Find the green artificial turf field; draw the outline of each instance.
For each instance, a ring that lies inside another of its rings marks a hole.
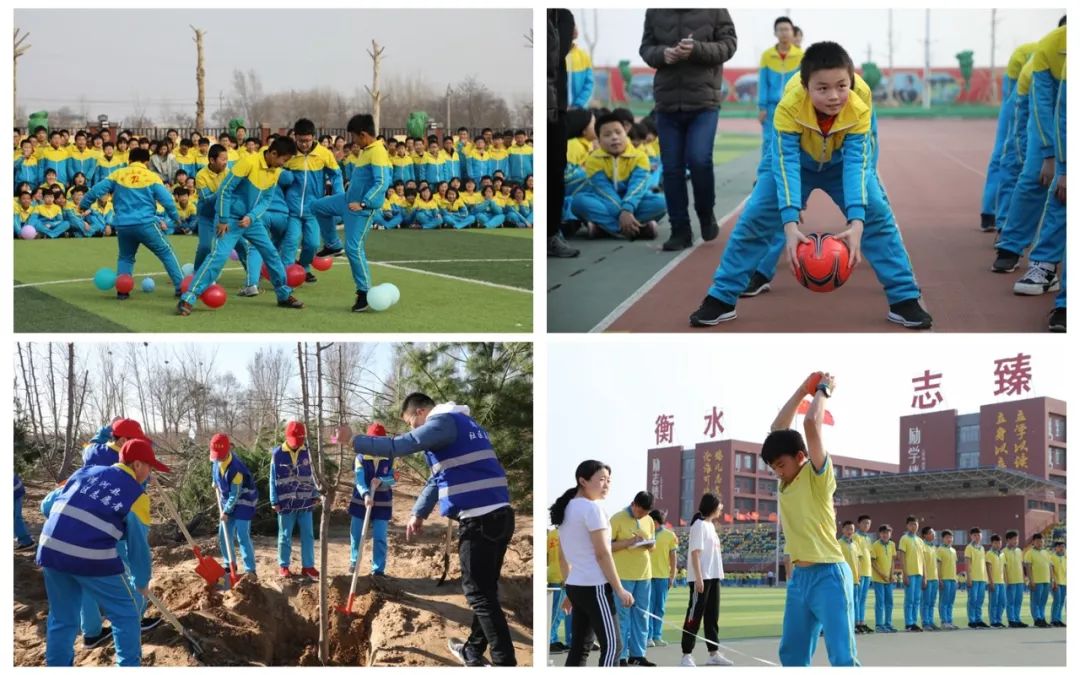
[[[268,281],[261,281],[261,295],[249,298],[235,295],[245,280],[240,263],[231,260],[218,280],[230,296],[223,307],[214,311],[199,303],[190,317],[176,316],[172,286],[159,261],[146,248],[139,248],[135,271],[136,288],[128,301],[116,301],[114,291],[101,292],[90,281],[100,267],[116,268],[117,239],[15,240],[15,331],[22,332],[528,332],[532,331],[533,231],[501,228],[497,230],[379,230],[368,235],[366,249],[374,284],[393,283],[401,290],[401,301],[384,312],[351,313],[355,290],[346,257],[335,258],[332,270],[315,273],[319,282],[300,286],[293,294],[307,305],[301,310],[278,309]],[[197,241],[195,236],[170,236],[181,264],[192,262]],[[149,294],[138,289],[144,276],[153,276],[157,289]]]

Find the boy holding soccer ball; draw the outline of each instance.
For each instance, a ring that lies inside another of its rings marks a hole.
[[[805,50],[800,75],[802,85],[787,92],[777,106],[774,118],[771,171],[762,172],[751,196],[730,237],[706,298],[689,319],[694,327],[712,326],[736,318],[735,303],[749,282],[755,267],[764,257],[781,223],[786,237],[786,255],[794,271],[798,268],[797,244],[810,240],[798,230],[800,209],[813,189],[823,189],[845,213],[849,228],[838,236],[850,249],[849,265],[855,267],[865,256],[885,290],[889,305],[888,319],[910,329],[930,328],[933,319],[919,304],[920,292],[894,216],[875,173],[871,132],[872,108],[858,96],[850,96],[855,81],[853,61],[844,49],[834,42],[819,42]]]

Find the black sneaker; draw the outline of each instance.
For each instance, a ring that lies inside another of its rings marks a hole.
[[[910,632],[925,632],[922,630],[924,629],[919,626],[915,624],[913,624],[906,629]]]
[[[862,625],[855,625],[854,628],[854,632],[857,634],[862,634],[865,632]]]
[[[991,232],[996,231],[996,219],[995,214],[990,214],[982,213],[980,216],[980,228],[982,232]]]
[[[92,649],[111,639],[112,635],[112,631],[111,626],[105,626],[97,636],[89,637],[84,635],[83,640],[83,647],[86,649]]]
[[[990,624],[991,628],[1005,629],[1006,627],[1005,625],[999,622]]]
[[[637,239],[644,240],[654,240],[657,236],[657,225],[656,221],[650,221],[643,223],[639,230],[638,234],[633,237],[636,241]]]
[[[549,645],[549,654],[561,654],[569,651],[566,645],[560,642],[556,642]]]
[[[669,238],[662,246],[663,251],[678,251],[691,247],[693,242],[691,236],[683,236],[673,233]]]
[[[717,237],[720,231],[719,225],[715,217],[716,216],[709,212],[707,219],[701,219],[701,236],[704,241],[712,241]]]
[[[976,623],[977,627],[982,628],[990,628],[990,625],[981,620],[977,622]]]
[[[129,299],[130,295],[130,293],[125,293],[117,292],[116,296],[118,301],[119,300],[125,300]]]
[[[571,247],[567,244],[564,238],[560,233],[548,238],[548,257],[565,258],[571,258],[576,257],[580,254],[579,250]]]
[[[356,291],[356,299],[352,308],[352,312],[363,312],[368,310],[367,293],[364,291]]]
[[[997,273],[1009,273],[1013,272],[1019,267],[1020,255],[1004,249],[998,249],[996,258],[992,266],[991,271]]]
[[[657,664],[653,663],[649,661],[644,657],[631,657],[626,661],[627,666],[652,667],[656,667]]]
[[[771,290],[770,279],[759,272],[755,270],[747,287],[740,295],[740,297],[753,297],[757,295]]]
[[[1051,626],[1056,627],[1063,628],[1067,627],[1065,623],[1059,620],[1051,622]]]
[[[924,623],[922,627],[924,631],[931,631],[935,632],[941,630],[938,626],[932,623]]]
[[[181,316],[189,316],[192,312],[194,306],[182,300],[177,304],[177,314]]]
[[[1051,626],[1044,620],[1040,619],[1035,622],[1035,627],[1044,628],[1050,628]]]
[[[175,298],[179,299],[182,295],[183,294],[181,290],[177,288],[174,292],[174,298]]]
[[[314,274],[310,272],[306,272],[305,279],[305,283],[318,283],[318,278]]]
[[[140,626],[140,630],[144,633],[149,631],[158,626],[162,622],[162,618],[160,615],[155,617],[145,617],[141,619]]]
[[[1056,274],[1056,264],[1043,262],[1032,262],[1022,277],[1014,283],[1013,294],[1035,296],[1056,291],[1060,288],[1060,280]]]
[[[1027,624],[1021,621],[1022,622],[1017,622],[1017,626],[1016,627],[1020,628],[1024,628],[1031,627]]]
[[[1010,628],[1016,628],[1020,627],[1020,626],[1019,622],[1009,621],[1007,627]]]
[[[344,254],[343,248],[332,248],[328,246],[325,246],[317,252],[316,256],[321,257],[340,256]]]
[[[875,630],[868,626],[869,625],[864,624],[863,626],[862,624],[863,632],[866,634],[871,634],[875,633]]]
[[[627,667],[629,662],[625,659],[620,659],[618,665],[620,667]]]
[[[918,299],[914,298],[890,305],[888,320],[911,329],[929,329],[932,325],[932,318],[921,306]]]
[[[690,326],[697,327],[713,326],[719,323],[735,319],[737,315],[734,306],[723,302],[709,295],[707,295],[697,310],[689,316]]]
[[[491,665],[488,661],[481,657],[477,657],[473,654],[473,650],[463,641],[458,638],[450,638],[447,643],[449,651],[463,666],[472,667],[479,667]]]
[[[304,304],[293,296],[291,295],[284,300],[280,300],[276,303],[279,307],[296,309],[302,309],[304,306]]]
[[[1066,332],[1066,307],[1058,307],[1051,312],[1048,324],[1048,328],[1050,332],[1062,333]]]

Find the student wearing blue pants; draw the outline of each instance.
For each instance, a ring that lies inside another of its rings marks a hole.
[[[871,586],[872,567],[871,550],[873,539],[871,532],[872,520],[870,515],[859,515],[857,523],[858,529],[852,541],[859,551],[858,562],[858,583],[855,592],[855,629],[857,633],[874,633],[873,629],[866,625],[865,618],[868,594]]]
[[[475,215],[470,213],[464,201],[460,198],[457,190],[453,188],[448,188],[446,195],[446,205],[442,210],[443,221],[456,229],[465,229],[476,224],[477,220]]]
[[[570,642],[572,626],[570,613],[565,611],[563,607],[563,601],[566,596],[565,590],[561,585],[553,588],[549,587],[551,594],[551,601],[550,614],[552,618],[549,634],[549,653],[553,654],[566,652]],[[562,627],[563,636],[564,640],[559,640],[560,627]]]
[[[758,82],[758,119],[762,126],[762,137],[761,158],[757,171],[758,175],[769,171],[771,159],[770,145],[773,140],[773,119],[776,108],[785,92],[786,85],[798,73],[803,55],[802,49],[794,44],[794,26],[790,18],[781,15],[774,22],[774,34],[778,41],[761,55]]]
[[[941,583],[938,610],[942,630],[953,630],[957,629],[953,622],[953,610],[957,586],[957,555],[953,543],[954,534],[948,530],[943,530],[941,534],[942,544],[936,548],[935,555],[939,577]]]
[[[361,538],[367,508],[373,509],[368,526],[373,545],[371,572],[373,576],[385,576],[387,549],[387,528],[392,515],[392,488],[395,482],[392,459],[356,454],[354,461],[354,488],[349,510],[351,516],[350,539],[350,574],[357,563],[363,546]],[[366,436],[387,436],[383,424],[374,423],[367,428]],[[371,486],[376,478],[379,482],[373,491]]]
[[[940,583],[940,579],[938,567],[936,546],[934,545],[935,533],[932,527],[924,526],[920,531],[920,538],[922,542],[923,562],[924,573],[921,602],[921,623],[924,630],[936,631],[941,629],[933,621],[934,614]]]
[[[43,235],[48,238],[57,238],[69,231],[70,225],[62,208],[55,203],[56,197],[63,193],[59,189],[55,190],[44,189],[42,193],[43,203],[35,207],[33,223],[39,234]]]
[[[150,518],[150,503],[143,487],[152,470],[169,471],[155,457],[150,443],[142,439],[126,441],[119,454],[119,462],[111,466],[91,466],[80,468],[50,498],[36,559],[42,569],[49,602],[45,660],[47,666],[71,667],[74,663],[74,643],[79,629],[84,595],[90,595],[111,623],[111,634],[116,648],[117,665],[135,667],[141,664],[140,616],[145,605],[140,595],[146,592],[150,579],[150,554],[147,535]],[[127,562],[118,551],[118,541],[127,543]]]
[[[302,117],[294,124],[293,137],[297,145],[297,152],[284,167],[295,179],[285,190],[289,216],[287,235],[283,243],[284,250],[295,256],[297,243],[300,247],[299,262],[307,271],[307,283],[316,280],[310,270],[310,265],[317,252],[319,256],[340,255],[343,251],[341,241],[332,219],[319,223],[312,210],[314,203],[326,195],[325,184],[329,181],[331,196],[344,193],[342,171],[331,151],[315,141],[315,126],[313,121]],[[324,246],[322,250],[318,250],[320,236]]]
[[[922,601],[922,592],[924,575],[923,558],[923,543],[916,533],[919,526],[917,518],[913,516],[908,516],[906,522],[906,532],[901,536],[898,548],[898,555],[901,569],[904,588],[904,608],[905,630],[911,632],[921,632],[918,622]]]
[[[1009,188],[1006,184],[1006,177],[1009,173],[1008,160],[1006,156],[1015,110],[1014,92],[1019,73],[1036,46],[1036,43],[1025,43],[1016,48],[1011,55],[1002,83],[1002,101],[997,122],[995,139],[988,165],[982,200],[980,228],[986,233],[996,230],[995,214],[998,213],[999,201]]]
[[[15,550],[21,550],[31,548],[35,545],[34,539],[30,535],[25,523],[22,512],[23,499],[25,495],[25,488],[19,475],[15,473],[14,478],[14,532],[16,539],[16,543]]]
[[[1021,97],[1015,83],[1009,95],[1001,104],[1011,109],[1010,124],[1002,149],[999,162],[1000,170],[996,201],[996,209],[993,217],[994,231],[1000,233],[1006,226],[1010,209],[1012,197],[1024,164],[1027,134],[1027,123],[1029,115],[1029,98],[1025,96]]]
[[[177,305],[177,315],[190,316],[195,302],[206,288],[216,281],[229,258],[229,253],[241,238],[246,239],[260,254],[267,267],[279,308],[303,309],[303,303],[294,297],[286,281],[284,267],[269,235],[266,215],[272,205],[279,181],[282,177],[282,167],[295,153],[296,147],[291,138],[276,138],[265,151],[246,156],[229,169],[218,190],[215,211],[217,235],[212,241],[210,253],[195,272],[188,292],[182,295]],[[289,182],[292,176],[285,176],[284,181]]]
[[[208,162],[195,176],[198,199],[196,228],[198,240],[194,262],[194,267],[198,270],[209,253],[214,239],[217,234],[216,209],[217,192],[226,174],[228,155],[225,146],[215,144],[208,150]]]
[[[1044,548],[1044,539],[1042,533],[1036,533],[1032,538],[1032,547],[1027,550],[1024,555],[1024,562],[1029,581],[1030,597],[1030,611],[1035,627],[1046,628],[1051,626],[1046,620],[1045,607],[1050,591],[1052,575],[1051,553]]]
[[[382,210],[386,192],[391,184],[392,167],[386,147],[381,140],[377,140],[373,117],[365,114],[352,116],[346,128],[352,136],[353,142],[362,148],[361,155],[355,163],[351,174],[347,193],[323,198],[314,204],[313,211],[323,229],[335,215],[344,219],[345,253],[348,259],[356,290],[356,299],[352,307],[353,312],[367,311],[367,293],[371,285],[371,277],[368,267],[365,249],[366,237]]]
[[[662,639],[663,621],[666,611],[666,602],[669,590],[673,587],[677,561],[678,538],[672,530],[664,526],[665,516],[656,508],[649,513],[655,525],[655,545],[650,553],[651,583],[649,612],[655,616],[648,618],[648,646],[664,646],[668,644]]]
[[[893,593],[892,574],[895,558],[897,554],[895,543],[891,541],[892,528],[888,525],[881,525],[878,529],[878,539],[870,546],[872,565],[872,583],[875,595],[875,630],[882,632],[897,632],[892,625],[893,605]]]
[[[610,518],[613,557],[622,587],[634,597],[634,606],[644,609],[650,606],[651,586],[651,566],[650,553],[655,547],[655,524],[649,514],[653,506],[653,496],[643,491],[636,494],[631,504],[618,512]],[[624,607],[620,604],[617,608],[619,625],[622,636],[622,649],[620,655],[620,665],[651,665],[645,657],[648,628],[646,615],[632,607]]]
[[[1050,554],[1052,571],[1052,578],[1051,591],[1053,600],[1051,612],[1051,626],[1065,628],[1066,626],[1062,619],[1065,607],[1067,572],[1067,559],[1064,541],[1054,541],[1054,552]]]
[[[315,565],[312,513],[318,499],[311,467],[311,458],[306,448],[306,428],[300,421],[289,421],[285,426],[285,441],[272,451],[270,482],[270,498],[271,504],[278,517],[278,542],[279,576],[287,579],[293,576],[290,570],[293,531],[299,525],[301,544],[301,575],[315,579],[319,577]]]
[[[1028,627],[1021,620],[1021,609],[1024,592],[1024,580],[1023,551],[1019,546],[1019,533],[1015,530],[1006,531],[1005,547],[1003,551],[1006,591],[1006,610],[1008,627]]]
[[[1002,621],[1006,607],[1006,590],[1004,565],[1005,561],[1001,537],[995,533],[991,538],[991,548],[986,553],[987,577],[987,593],[989,600],[989,610],[990,626],[996,628],[1002,628],[1006,627]]]
[[[489,185],[483,188],[482,193],[483,201],[475,207],[475,211],[478,225],[486,229],[495,229],[503,226],[506,221],[506,216],[503,210],[494,200],[494,191],[492,186]]]
[[[229,557],[230,547],[233,555],[241,557],[244,572],[256,577],[256,560],[250,529],[257,505],[258,495],[254,479],[249,469],[232,450],[229,437],[224,434],[215,434],[211,440],[210,453],[212,481],[222,513],[218,530],[219,545],[227,568],[237,561]],[[226,547],[226,539],[231,545]]]
[[[106,194],[112,194],[115,213],[114,225],[117,235],[119,253],[117,267],[117,275],[133,275],[136,254],[140,245],[146,246],[162,263],[172,282],[177,293],[179,293],[182,276],[180,265],[170,244],[158,226],[157,205],[162,204],[168,217],[176,221],[180,219],[173,199],[157,174],[149,170],[146,165],[149,160],[149,151],[137,147],[129,152],[129,166],[114,172],[94,186],[81,200],[79,208],[83,210],[89,209],[93,203]],[[118,299],[126,299],[129,294],[117,292]]]
[[[737,318],[735,304],[781,228],[785,232],[788,255],[793,265],[796,246],[807,238],[798,230],[799,212],[812,190],[822,188],[843,211],[850,227],[840,236],[852,250],[851,265],[865,257],[885,291],[889,307],[888,320],[911,329],[928,329],[933,320],[919,303],[921,294],[891,208],[871,167],[874,145],[871,139],[871,108],[858,96],[851,96],[848,86],[854,83],[854,67],[848,54],[836,43],[820,42],[805,51],[801,69],[802,86],[793,88],[780,102],[775,116],[772,170],[762,174],[727,243],[706,297],[690,318],[691,326],[706,327]]]
[[[969,628],[986,628],[990,626],[982,620],[983,603],[986,595],[987,578],[987,570],[985,552],[981,544],[981,529],[976,527],[969,530],[969,537],[970,543],[965,547],[964,560],[967,564],[966,584],[968,596],[967,603],[968,624]]]

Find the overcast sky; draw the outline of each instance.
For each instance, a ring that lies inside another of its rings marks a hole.
[[[895,463],[899,461],[899,417],[920,412],[912,409],[913,380],[927,369],[943,375],[940,389],[945,400],[933,410],[956,409],[961,414],[978,412],[981,404],[1044,395],[1064,400],[1073,382],[1065,373],[1066,353],[1061,342],[999,336],[990,340],[964,335],[934,335],[932,341],[911,335],[876,334],[823,336],[727,335],[674,343],[658,337],[608,336],[605,341],[561,342],[549,346],[547,503],[574,484],[573,471],[583,459],[599,459],[613,467],[612,491],[607,501],[609,510],[625,504],[646,484],[646,449],[655,446],[655,420],[661,414],[675,415],[674,444],[689,447],[707,440],[705,415],[715,406],[724,412],[721,422],[726,431],[715,438],[761,442],[778,410],[810,371],[818,369],[833,372],[838,385],[828,407],[836,423],[824,429],[825,449],[838,455]],[[1016,355],[1019,350],[1032,356],[1031,392],[1021,396],[995,397],[995,360]]]
[[[868,45],[873,59],[882,68],[888,64],[888,10],[811,10],[792,7],[789,15],[804,32],[804,47],[821,40],[837,41],[848,50],[857,64],[866,61]],[[989,67],[990,61],[991,9],[933,10],[931,14],[931,64],[938,67],[957,66],[955,53],[972,49],[976,67]],[[593,10],[573,10],[581,34],[579,45],[588,50],[582,19],[592,32],[592,24],[600,25],[593,61],[595,65],[616,66],[620,60],[629,59],[634,66],[645,66],[639,55],[645,9],[620,10],[610,9],[596,10],[598,21],[593,20]],[[1056,27],[1065,9],[998,9],[995,65],[1004,67],[1015,46],[1037,39]],[[726,65],[733,67],[758,67],[762,52],[774,43],[773,22],[788,9],[730,9],[738,38],[737,53]],[[894,62],[896,66],[922,66],[924,62],[925,14],[924,10],[893,10]]]
[[[228,98],[234,69],[256,69],[266,92],[332,86],[347,96],[371,83],[372,64],[367,52],[374,37],[385,49],[381,74],[383,81],[420,76],[439,92],[472,74],[511,103],[518,97],[532,97],[532,49],[526,48],[524,35],[532,28],[532,12],[526,9],[474,10],[457,9],[437,10],[218,10],[15,10],[15,26],[30,34],[31,50],[18,61],[18,103],[27,112],[69,105],[78,112],[80,97],[86,96],[90,117],[105,113],[116,120],[133,111],[133,99],[142,98],[150,114],[160,114],[162,105],[194,115],[196,52],[189,23],[205,30],[207,114],[217,110],[220,93]]]

